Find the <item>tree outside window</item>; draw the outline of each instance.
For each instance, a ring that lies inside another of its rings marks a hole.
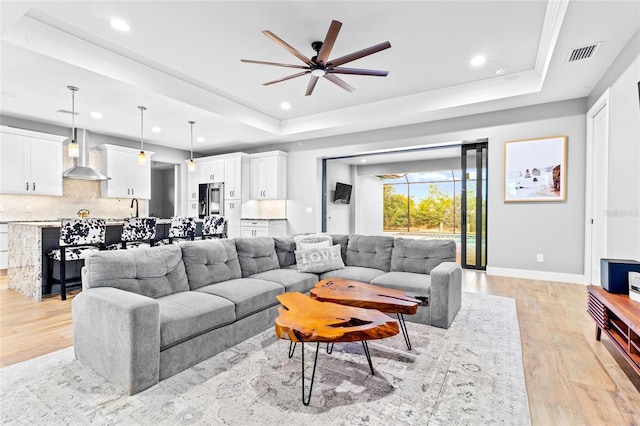
[[[388,232],[400,232],[438,234],[460,234],[461,202],[461,174],[458,170],[454,171],[415,173],[409,173],[393,179],[384,179],[383,190],[383,231]],[[475,189],[468,188],[468,202],[475,203],[475,197],[471,196]],[[475,212],[475,205],[469,205],[468,212]],[[476,223],[474,218],[468,217],[468,223]]]

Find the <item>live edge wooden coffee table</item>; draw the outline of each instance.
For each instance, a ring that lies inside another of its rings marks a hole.
[[[368,340],[381,339],[399,334],[398,322],[390,317],[376,310],[347,306],[314,300],[301,293],[287,292],[276,297],[282,305],[279,309],[279,315],[275,321],[275,332],[279,338],[290,340],[289,353],[289,359],[293,356],[296,342],[300,342],[302,346],[302,399],[305,406],[309,404],[313,385],[320,343],[350,342],[361,341],[372,375],[374,372],[367,343]],[[316,342],[316,350],[308,395],[305,395],[305,377],[304,342]]]
[[[411,350],[411,345],[403,314],[414,315],[421,301],[406,295],[403,291],[381,287],[361,282],[338,278],[330,278],[319,282],[309,291],[312,298],[320,301],[337,303],[344,305],[369,309],[375,309],[385,313],[396,313],[408,349]]]

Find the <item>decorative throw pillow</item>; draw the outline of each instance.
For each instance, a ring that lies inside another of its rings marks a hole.
[[[329,247],[333,244],[332,240],[332,236],[328,234],[308,234],[304,235],[298,235],[294,236],[294,241],[296,245],[296,250],[303,250],[305,249],[304,245],[307,244],[319,243],[321,242],[328,241],[328,245],[324,247]],[[311,247],[305,247],[308,248],[313,248]]]
[[[340,245],[338,244],[333,246],[321,248],[313,248],[305,250],[295,250],[297,269],[300,272],[304,272],[321,273],[337,269],[341,269],[345,268],[341,255]]]
[[[296,249],[299,250],[307,250],[317,248],[315,249],[323,248],[327,248],[332,246],[331,242],[330,240],[326,240],[317,242],[307,242],[304,240],[300,241],[296,244]]]

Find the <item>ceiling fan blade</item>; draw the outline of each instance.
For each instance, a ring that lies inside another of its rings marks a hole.
[[[336,76],[328,73],[323,76],[327,79],[345,90],[349,92],[354,92],[356,89],[351,86],[341,79]]]
[[[362,69],[337,67],[339,68],[333,68],[328,70],[327,73],[344,74],[360,75],[373,76],[380,76],[384,77],[388,75],[388,71],[378,70]]]
[[[302,69],[308,69],[308,66],[296,65],[287,64],[271,62],[252,60],[245,59],[241,59],[241,62],[259,64],[277,66],[293,68]]]
[[[263,33],[268,37],[284,48],[302,61],[307,64],[313,64],[310,58],[307,57],[288,44],[277,36],[268,30],[264,30]]]
[[[307,96],[311,95],[319,78],[319,77],[314,76],[312,75],[309,81],[308,86],[306,91],[305,96]]]
[[[337,37],[342,24],[340,21],[332,20],[331,24],[328,31],[321,48],[317,56],[316,62],[320,64],[325,64],[335,43]]]
[[[341,65],[355,60],[372,54],[391,47],[390,43],[387,41],[362,50],[349,54],[333,60],[330,60],[327,64],[328,67],[331,68],[337,67]]]
[[[280,79],[271,81],[262,84],[265,86],[284,81],[298,77],[302,76],[306,74],[310,73],[310,71],[302,71],[304,72],[297,73]]]

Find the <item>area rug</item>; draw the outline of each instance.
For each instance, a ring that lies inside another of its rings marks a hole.
[[[301,349],[299,344],[291,360],[287,356],[289,343],[276,338],[270,329],[136,395],[130,397],[75,360],[72,347],[0,370],[0,423],[26,425],[222,425],[282,425],[287,424],[322,425],[445,425],[452,424],[479,425],[492,424],[527,425],[530,420],[523,370],[519,329],[514,299],[464,293],[462,309],[448,330],[407,322],[413,349],[409,351],[401,334],[391,338],[368,342],[375,374],[371,374],[361,343],[336,344],[330,355],[321,344],[310,406],[303,406],[301,399]],[[315,345],[306,344],[305,359],[310,377]]]

